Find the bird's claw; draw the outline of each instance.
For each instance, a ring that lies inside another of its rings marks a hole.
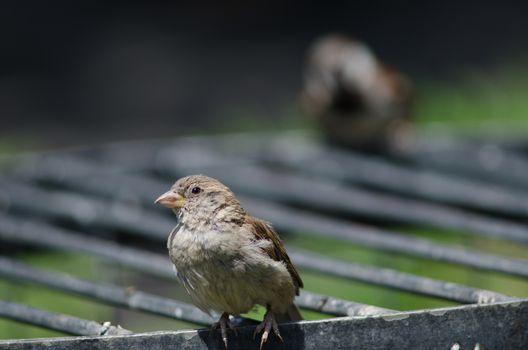
[[[264,330],[264,331],[261,337],[260,348],[262,350],[263,346],[267,341],[270,331],[274,330],[273,331],[280,341],[283,342],[283,338],[280,334],[278,326],[272,311],[268,309],[263,320],[255,329],[253,334],[253,338],[255,338],[257,334]]]
[[[220,318],[218,322],[215,322],[212,326],[210,330],[210,333],[219,328],[220,328],[222,340],[224,344],[226,350],[228,349],[227,327],[228,328],[233,331],[236,335],[238,335],[237,331],[231,323],[229,319],[229,315],[227,313],[223,313]]]

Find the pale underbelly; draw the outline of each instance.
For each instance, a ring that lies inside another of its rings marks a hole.
[[[285,309],[292,303],[295,291],[290,275],[282,263],[276,262],[265,265],[238,264],[234,263],[227,265],[221,262],[198,264],[190,268],[181,265],[178,271],[178,277],[197,306],[206,312],[213,311],[234,314],[246,313],[252,309],[256,304],[265,305],[269,304],[280,310]]]

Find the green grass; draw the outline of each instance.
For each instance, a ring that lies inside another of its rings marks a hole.
[[[417,82],[416,119],[419,127],[427,130],[448,132],[452,134],[479,136],[489,135],[506,137],[511,136],[524,136],[528,131],[528,101],[527,97],[528,85],[528,72],[525,66],[518,64],[508,64],[489,71],[462,72],[458,77],[446,82]]]

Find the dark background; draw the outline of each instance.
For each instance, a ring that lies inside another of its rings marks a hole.
[[[456,2],[398,1],[301,2],[207,1],[184,2],[134,1],[121,2],[73,1],[13,1],[0,4],[0,28],[2,47],[0,59],[0,138],[31,146],[58,146],[133,138],[141,138],[234,129],[246,118],[272,124],[288,117],[301,83],[303,57],[310,43],[318,36],[331,32],[344,32],[366,41],[384,60],[406,72],[415,80],[450,80],[461,71],[490,68],[508,58],[523,57],[526,51],[528,32],[528,3],[521,1],[460,1]]]

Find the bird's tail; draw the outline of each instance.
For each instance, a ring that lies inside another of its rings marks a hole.
[[[284,314],[280,314],[276,315],[276,321],[279,323],[294,321],[298,321],[303,320],[300,310],[294,303],[292,303]]]

